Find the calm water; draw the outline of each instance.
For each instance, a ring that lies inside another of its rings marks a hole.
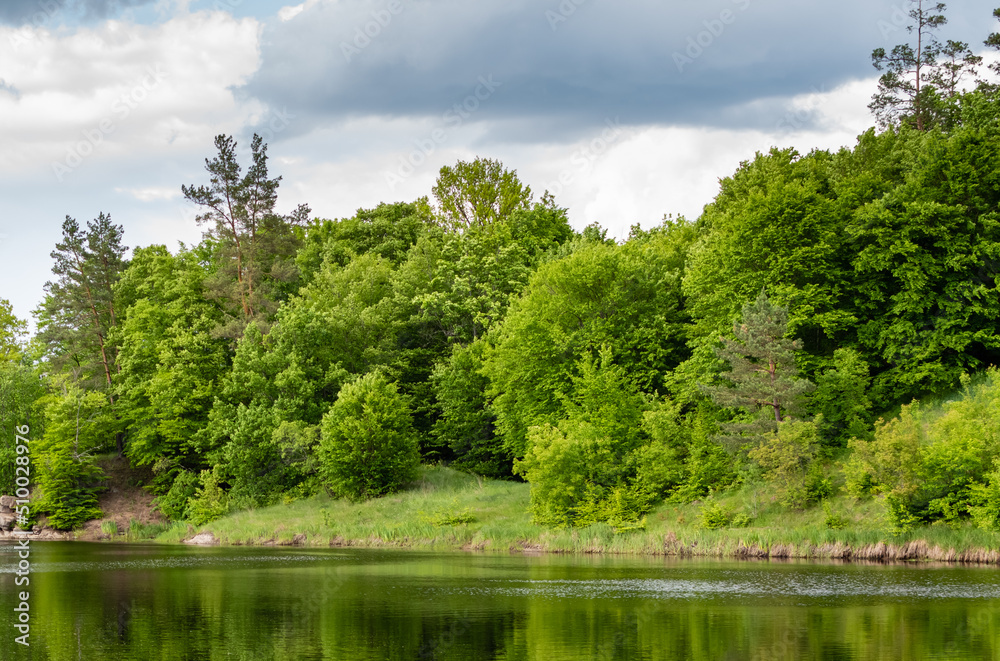
[[[261,659],[291,660],[532,659],[728,660],[829,659],[1000,659],[1000,569],[970,568],[548,556],[493,555],[280,548],[203,548],[36,542],[32,544],[30,651],[13,643],[14,557],[11,546],[0,548],[0,659],[103,660]]]

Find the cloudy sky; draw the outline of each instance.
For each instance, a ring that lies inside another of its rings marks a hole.
[[[905,41],[905,12],[911,0],[842,0],[836,3],[795,0],[307,0],[299,5],[267,0],[4,0],[0,5],[0,297],[9,298],[24,319],[40,300],[65,215],[85,222],[104,210],[125,227],[127,246],[198,241],[195,211],[181,199],[181,184],[207,183],[203,160],[213,155],[213,136],[231,133],[245,148],[255,130],[269,142],[272,174],[282,174],[279,211],[307,202],[318,217],[345,217],[362,207],[428,195],[439,167],[479,155],[499,158],[538,193],[550,189],[578,228],[596,221],[621,238],[633,223],[652,227],[668,212],[694,218],[741,161],[775,145],[801,149],[847,147],[872,123],[866,106],[876,84],[869,53]],[[995,25],[990,13],[998,0],[953,2],[941,37],[968,41],[977,48]]]

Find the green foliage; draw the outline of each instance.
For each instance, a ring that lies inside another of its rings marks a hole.
[[[114,447],[120,425],[106,396],[97,391],[84,391],[68,380],[62,379],[59,385],[61,391],[51,393],[44,398],[46,418],[44,436],[34,439],[32,448],[33,482],[39,493],[34,502],[39,512],[46,513],[52,526],[61,529],[73,529],[88,520],[101,517],[96,496],[103,473],[95,462],[94,455]]]
[[[721,374],[731,384],[702,386],[704,391],[718,406],[741,408],[756,419],[751,422],[729,423],[723,426],[724,435],[718,437],[721,442],[733,448],[747,442],[759,442],[775,429],[787,417],[801,411],[802,397],[814,387],[809,381],[799,377],[794,352],[801,348],[801,343],[784,338],[788,327],[788,310],[773,304],[762,290],[755,302],[744,306],[741,322],[733,326],[734,339],[722,337],[723,347],[715,349],[718,359],[728,364],[730,371]]]
[[[205,161],[210,185],[190,186],[182,185],[182,192],[187,200],[204,209],[196,221],[210,225],[203,242],[211,249],[212,274],[206,281],[207,295],[224,309],[225,317],[213,330],[215,336],[236,340],[251,321],[267,329],[280,301],[295,287],[290,285],[299,277],[294,258],[300,242],[301,228],[309,219],[309,208],[303,205],[286,217],[274,213],[281,177],[268,178],[267,146],[256,133],[251,142],[251,164],[244,173],[236,155],[236,143],[231,136],[219,135],[214,140],[217,156]]]
[[[17,361],[21,354],[22,337],[27,333],[27,323],[14,315],[12,306],[7,299],[0,298],[0,364]]]
[[[618,486],[607,492],[596,493],[594,497],[585,499],[575,510],[574,526],[583,527],[602,522],[613,527],[617,533],[634,530],[643,530],[646,526],[646,520],[643,515],[650,509],[650,500],[647,494],[633,487],[627,486]]]
[[[852,522],[848,518],[839,513],[833,512],[831,506],[825,502],[823,507],[825,514],[824,525],[831,530],[841,530],[847,527]]]
[[[692,248],[682,284],[695,325],[693,336],[697,344],[718,342],[718,335],[731,329],[743,306],[754,301],[765,286],[772,301],[788,308],[788,331],[803,339],[805,350],[815,354],[825,353],[857,320],[846,306],[850,283],[849,249],[845,247],[843,228],[847,213],[839,208],[831,183],[838,175],[833,157],[824,151],[802,156],[792,149],[774,150],[743,163],[734,175],[722,179],[720,193],[698,220],[699,238]]]
[[[635,454],[636,474],[635,483],[637,489],[647,494],[654,500],[659,500],[669,495],[683,485],[688,484],[690,479],[691,433],[679,415],[679,408],[667,401],[659,403],[643,414],[642,429],[649,435],[649,442],[638,449]]]
[[[527,449],[527,429],[532,426],[557,423],[561,410],[561,401],[552,394],[569,391],[576,361],[583,353],[610,346],[617,362],[641,391],[651,394],[663,386],[664,376],[685,357],[685,315],[679,289],[684,253],[691,238],[691,227],[683,223],[662,227],[648,238],[620,246],[586,242],[569,255],[543,263],[532,277],[522,297],[513,303],[503,323],[491,334],[491,348],[487,351],[482,372],[491,381],[487,393],[497,420],[497,429],[507,449],[516,457],[523,457]]]
[[[29,438],[36,439],[42,436],[44,427],[43,420],[36,403],[44,393],[43,383],[33,369],[17,363],[0,361],[0,436],[0,494],[13,494],[15,487],[15,470],[17,454],[16,429],[27,424],[30,428]]]
[[[449,510],[439,510],[429,516],[424,517],[427,522],[436,527],[453,526],[475,523],[478,519],[468,506],[458,510],[456,501],[453,508]]]
[[[734,512],[729,508],[722,506],[720,503],[714,502],[706,505],[702,508],[700,515],[702,528],[712,530],[730,527],[733,522]]]
[[[853,349],[844,348],[835,350],[831,365],[818,374],[816,388],[811,400],[813,409],[822,416],[820,432],[823,445],[830,447],[846,447],[850,438],[865,438],[870,434],[871,426],[870,414],[871,404],[867,392],[870,382],[868,367],[860,353]]]
[[[229,362],[226,340],[214,339],[211,332],[222,319],[218,309],[205,300],[203,290],[206,273],[192,252],[182,251],[174,257],[161,245],[136,250],[132,261],[114,289],[123,309],[120,324],[112,337],[119,350],[117,362],[119,370],[115,388],[119,414],[129,428],[126,454],[134,466],[151,466],[169,471],[164,477],[168,484],[178,466],[195,467],[200,463],[200,450],[195,437],[208,421],[208,415]]]
[[[969,487],[969,505],[968,510],[972,520],[979,527],[987,530],[1000,531],[1000,460],[997,460],[994,466],[994,470],[985,475],[985,484],[971,483]]]
[[[190,471],[181,471],[175,477],[168,491],[164,494],[154,499],[153,504],[164,516],[175,521],[187,518],[190,501],[195,497],[199,488],[200,480],[198,475]]]
[[[481,374],[482,356],[486,345],[482,342],[477,342],[467,347],[456,345],[447,361],[438,364],[432,376],[435,397],[442,413],[434,425],[433,433],[441,442],[447,444],[456,457],[450,466],[486,477],[501,479],[510,477],[512,473],[512,459],[495,433],[495,419],[487,405],[485,391],[489,381]]]
[[[974,77],[983,58],[973,54],[966,43],[949,40],[943,45],[936,39],[935,31],[947,22],[944,3],[920,3],[906,12],[911,21],[906,30],[916,36],[916,46],[908,43],[896,45],[888,54],[884,48],[876,48],[871,55],[874,67],[882,73],[877,90],[869,106],[881,127],[888,128],[904,124],[922,131],[940,126],[949,127],[953,124],[953,106],[946,102],[961,92],[962,79]]]
[[[219,518],[229,512],[230,506],[229,496],[223,490],[220,485],[219,470],[215,469],[201,471],[199,481],[200,485],[196,490],[194,495],[188,502],[186,517],[193,525],[200,526]]]
[[[344,386],[337,400],[323,419],[320,446],[321,472],[326,484],[334,494],[356,500],[376,497],[397,491],[415,478],[419,462],[419,455],[408,401],[381,372],[371,372]]]
[[[432,225],[432,213],[426,198],[422,198],[412,203],[380,204],[372,209],[359,209],[353,218],[338,220],[315,220],[304,229],[305,237],[302,246],[296,254],[295,261],[305,282],[309,283],[325,262],[341,267],[348,265],[357,256],[373,254],[397,265],[404,261],[409,250]]]
[[[991,468],[1000,456],[1000,372],[991,368],[975,384],[967,378],[958,398],[936,406],[914,403],[903,407],[898,418],[877,425],[872,441],[852,440],[853,455],[846,466],[849,490],[858,495],[866,491],[886,494],[887,509],[895,530],[904,531],[921,522],[939,521],[956,526],[974,508],[983,508],[984,482],[988,482]]]
[[[870,365],[878,365],[873,381],[873,402],[899,403],[926,393],[947,391],[957,386],[960,375],[1000,362],[1000,297],[996,296],[1000,261],[1000,187],[998,183],[1000,159],[997,124],[988,127],[962,126],[949,133],[933,132],[903,136],[903,147],[909,150],[905,178],[878,198],[858,208],[846,229],[855,249],[854,265],[859,319],[866,320],[857,327],[859,346]]]
[[[116,303],[113,288],[126,264],[124,257],[127,247],[122,244],[123,228],[112,223],[109,215],[102,213],[83,229],[75,219],[66,216],[62,229],[62,238],[52,253],[55,281],[47,283],[45,299],[36,311],[39,329],[36,339],[43,349],[51,371],[70,371],[80,383],[95,388],[110,388],[115,374],[115,347],[107,341],[109,332],[116,324]]]
[[[781,503],[790,507],[801,507],[817,501],[828,494],[829,489],[823,483],[822,473],[814,470],[818,446],[817,423],[794,420],[779,422],[777,432],[749,452],[749,457],[764,469],[764,477],[771,482]]]
[[[527,209],[531,201],[531,189],[520,182],[515,171],[505,169],[499,161],[486,158],[477,158],[471,162],[460,161],[454,166],[443,166],[432,191],[437,199],[442,224],[451,230],[459,232],[475,228],[487,230],[507,219],[518,209]]]
[[[515,462],[515,471],[531,483],[532,512],[537,522],[555,525],[587,525],[607,515],[617,523],[634,513],[633,521],[651,505],[651,496],[633,483],[647,437],[642,430],[643,415],[651,406],[620,365],[613,364],[611,351],[605,347],[598,358],[587,354],[577,362],[577,374],[572,377],[570,386],[559,395],[563,408],[558,426],[540,425],[529,428],[528,450],[523,459]],[[645,472],[648,480],[655,479],[655,467],[647,456]]]

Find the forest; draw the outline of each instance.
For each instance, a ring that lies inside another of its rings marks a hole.
[[[358,210],[352,218],[319,219],[304,204],[286,216],[275,212],[281,178],[269,175],[267,145],[256,135],[244,154],[231,136],[217,136],[203,181],[181,186],[185,199],[199,207],[203,237],[197,245],[127,247],[123,229],[105,212],[85,222],[66,216],[32,337],[0,298],[0,494],[16,492],[15,466],[31,466],[32,518],[66,531],[100,516],[101,455],[120,455],[144,475],[160,512],[171,520],[203,524],[233,512],[327,494],[357,502],[407,489],[423,465],[442,465],[485,478],[528,482],[532,519],[553,529],[605,522],[623,530],[643,526],[645,514],[662,502],[690,503],[744,484],[766,484],[778,502],[791,509],[819,507],[835,493],[883,501],[893,531],[932,523],[1000,530],[1000,247],[1000,64],[986,65],[965,43],[935,39],[945,17],[923,5],[912,17],[914,43],[872,53],[882,79],[871,106],[876,124],[840,151],[775,148],[742,162],[696,220],[673,216],[616,242],[598,224],[576,231],[553,195],[536,191],[498,160],[478,158],[443,167],[428,197]],[[750,514],[705,507],[704,527],[753,525]],[[14,427],[31,422],[30,455],[19,454]],[[930,409],[923,400],[948,397],[948,406]],[[1000,34],[993,33],[984,44],[1000,51]]]

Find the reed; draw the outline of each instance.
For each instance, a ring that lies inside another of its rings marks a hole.
[[[919,528],[897,537],[888,532],[883,504],[876,499],[860,502],[843,495],[827,500],[826,506],[792,511],[772,501],[761,487],[749,487],[716,495],[706,501],[686,504],[662,504],[647,515],[645,529],[619,531],[604,523],[581,528],[551,529],[533,523],[528,512],[530,492],[527,484],[482,479],[442,467],[424,467],[420,480],[405,492],[356,504],[322,495],[288,504],[236,512],[197,529],[179,522],[160,532],[157,541],[174,544],[199,532],[211,532],[223,544],[293,544],[503,552],[595,553],[750,558],[807,558],[862,561],[927,561],[1000,563],[1000,535],[968,526],[957,529],[937,525]],[[700,527],[700,509],[710,502],[746,514],[750,521],[748,527],[708,530]],[[838,514],[847,525],[837,530],[827,526],[830,511]]]

